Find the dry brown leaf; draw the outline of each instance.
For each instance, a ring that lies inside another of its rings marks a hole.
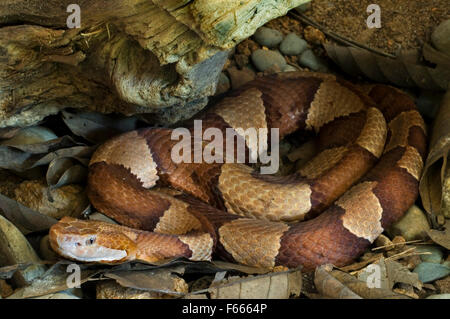
[[[29,298],[47,295],[53,293],[66,290],[69,288],[67,284],[68,275],[71,275],[67,271],[67,266],[70,264],[66,262],[59,262],[51,267],[43,276],[34,280],[30,286],[18,289],[10,296],[7,298],[14,299],[18,299]],[[86,282],[102,271],[86,268],[89,266],[80,265],[80,285]]]
[[[215,260],[211,262],[211,263],[219,269],[224,270],[235,270],[243,273],[250,274],[265,274],[271,272],[271,269],[267,268],[253,267],[240,264],[232,263],[227,262],[219,260]]]
[[[427,232],[430,237],[434,242],[443,247],[449,250],[450,250],[450,220],[447,220],[445,225],[444,226],[445,230],[443,231],[434,230],[432,229]]]
[[[418,274],[410,272],[406,267],[401,264],[397,262],[392,260],[387,260],[383,258],[371,265],[379,267],[380,284],[380,288],[391,290],[395,284],[400,283],[407,284],[412,286],[418,289],[422,289],[422,284],[419,280]],[[369,276],[373,274],[373,268],[369,266],[364,269],[358,273],[358,280],[365,282],[367,282]]]
[[[366,260],[360,261],[344,267],[338,268],[343,271],[348,272],[359,270],[372,263],[378,260],[383,257],[383,253],[380,253],[376,254]]]
[[[184,266],[178,266],[176,267],[155,269],[149,270],[122,270],[105,273],[103,276],[116,280],[121,286],[131,288],[149,291],[174,295],[185,295],[188,291],[188,286],[184,280],[175,274],[184,274]]]
[[[443,185],[450,148],[450,89],[443,98],[441,106],[434,123],[430,143],[428,156],[425,165],[419,188],[422,201],[424,207],[428,213],[438,215],[442,207],[443,189]]]
[[[17,264],[8,266],[0,267],[0,279],[8,279],[12,278],[16,271],[23,270],[30,266],[32,264],[28,263],[22,264],[24,263],[20,264]]]
[[[302,280],[302,275],[300,269],[292,269],[285,271],[268,273],[268,274],[244,277],[234,276],[220,279],[225,276],[225,272],[218,273],[215,280],[212,284],[210,288],[207,289],[212,299],[287,299],[293,296],[297,297],[301,294]],[[198,293],[203,293],[203,291],[198,291]]]
[[[137,125],[137,117],[135,116],[128,117],[124,116],[99,114],[100,113],[78,111],[74,112],[69,112],[67,109],[62,111],[63,120],[72,132],[73,134],[84,137],[87,140],[94,143],[101,143],[115,135],[136,129]]]
[[[431,62],[439,65],[443,67],[450,68],[450,56],[447,55],[435,49],[430,45],[426,43],[423,47],[423,52],[422,52],[425,59]]]
[[[446,90],[450,82],[450,69],[440,65],[433,68],[413,62],[408,58],[401,57],[394,59],[376,54],[362,48],[341,46],[332,44],[324,44],[325,49],[329,57],[346,72],[354,76],[364,76],[369,78],[374,81],[384,83],[391,83],[403,87],[418,87],[431,90]]]
[[[314,281],[316,288],[321,295],[326,298],[341,299],[362,299],[362,297],[357,294],[347,287],[331,274],[333,267],[332,265],[324,265],[317,268],[315,272]]]
[[[333,270],[333,265],[327,265],[316,268],[316,270],[314,282],[319,293],[326,298],[343,299],[403,299],[408,297],[400,295],[393,292],[389,289],[377,288],[369,288],[367,281],[361,281],[349,274],[338,270]]]
[[[41,231],[49,229],[53,224],[57,223],[57,220],[53,218],[40,213],[25,206],[20,203],[1,194],[0,195],[0,214],[6,217],[10,221],[25,235],[32,232]]]

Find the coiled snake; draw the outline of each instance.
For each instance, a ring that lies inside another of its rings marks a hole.
[[[135,260],[153,262],[168,258],[185,257],[194,260],[210,260],[213,254],[227,260],[253,266],[268,267],[279,265],[294,267],[301,265],[308,271],[326,262],[339,266],[347,265],[366,250],[369,246],[387,227],[400,218],[416,199],[426,148],[425,125],[411,98],[397,89],[382,85],[373,85],[360,88],[331,75],[306,72],[288,72],[259,78],[234,91],[201,116],[203,133],[208,128],[217,128],[224,132],[229,128],[279,129],[280,138],[299,130],[314,130],[317,134],[318,154],[293,175],[280,177],[261,174],[243,163],[175,163],[171,158],[171,150],[179,140],[171,140],[172,128],[149,128],[125,133],[108,141],[97,149],[90,162],[87,193],[95,208],[123,225],[117,225],[96,221],[87,221],[66,217],[50,228],[51,247],[62,256],[79,261],[114,263]],[[245,140],[247,160],[257,146],[245,136],[238,136]],[[258,143],[265,146],[270,137],[268,132]],[[193,124],[189,121],[185,127],[192,133]]]

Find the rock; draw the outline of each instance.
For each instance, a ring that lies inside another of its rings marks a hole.
[[[263,46],[265,46],[269,48],[273,48],[277,46],[283,39],[283,36],[281,32],[277,30],[265,27],[261,27],[256,30],[256,31],[253,36],[254,40],[259,44]]]
[[[289,64],[287,64],[283,69],[282,71],[285,72],[292,72],[299,71],[299,69]]]
[[[388,229],[388,233],[393,236],[397,235],[401,235],[408,241],[414,240],[423,239],[427,238],[427,232],[430,228],[427,218],[425,214],[420,208],[413,204],[408,210],[402,218]]]
[[[48,188],[44,181],[36,180],[31,181],[23,181],[15,190],[15,198],[17,201],[30,208],[48,216],[59,219],[65,216],[71,216],[76,217],[88,206],[88,200],[82,187],[78,185],[66,185],[59,188],[48,191]],[[50,194],[51,198],[47,195]]]
[[[282,53],[286,55],[298,55],[300,54],[308,48],[308,45],[306,41],[294,33],[290,33],[285,37],[281,43],[279,48]]]
[[[420,255],[421,260],[424,262],[436,263],[440,264],[442,262],[443,258],[443,254],[442,250],[438,247],[431,245],[420,245],[416,246],[416,252],[421,253],[428,253],[430,254],[426,254]]]
[[[225,73],[221,72],[218,83],[216,91],[216,95],[224,93],[230,89],[230,81],[228,77]]]
[[[450,19],[443,21],[441,24],[436,27],[431,36],[431,41],[435,48],[440,51],[450,56]]]
[[[413,272],[418,274],[419,276],[419,280],[423,282],[424,283],[432,282],[438,279],[440,279],[450,275],[450,267],[446,266],[446,265],[434,263],[427,262],[423,262],[417,266],[414,270]]]
[[[450,293],[446,293],[448,294],[439,294],[431,295],[425,298],[426,299],[450,299]]]
[[[230,67],[232,68],[227,69],[227,71],[229,75],[231,83],[231,88],[234,89],[238,88],[244,84],[256,78],[254,72],[247,68],[240,70],[234,67]]]
[[[260,49],[253,52],[251,56],[252,61],[255,66],[258,70],[262,72],[270,68],[275,66],[282,70],[286,65],[285,59],[279,52],[270,50],[264,50]]]
[[[23,234],[10,222],[7,219],[0,215],[0,266],[4,266],[13,265],[21,263],[29,263],[34,264],[23,270],[19,270],[14,274],[13,279],[16,285],[20,287],[28,285],[35,279],[42,275],[46,271],[46,267],[38,263],[42,262]]]
[[[303,66],[307,67],[314,71],[325,71],[326,67],[320,59],[316,57],[312,50],[308,49],[308,50],[303,51],[303,53],[299,55],[299,64]]]
[[[49,236],[47,235],[41,239],[39,247],[39,251],[41,258],[42,258],[47,261],[56,261],[60,259],[58,255],[54,252],[50,245],[49,240]]]

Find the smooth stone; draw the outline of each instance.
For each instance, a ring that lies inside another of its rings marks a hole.
[[[277,30],[266,27],[259,27],[255,32],[253,36],[254,40],[259,44],[263,46],[265,46],[269,48],[273,48],[277,46],[283,39],[283,36],[281,32]]]
[[[279,52],[270,50],[264,50],[260,49],[253,52],[251,56],[252,61],[255,66],[258,70],[262,72],[272,67],[278,67],[282,71],[286,65],[285,59]]]
[[[321,60],[316,57],[312,50],[308,49],[299,55],[299,64],[310,69],[314,71],[325,70],[326,70],[326,66],[323,64]]]
[[[428,254],[420,255],[421,260],[424,262],[436,263],[440,264],[442,262],[443,258],[443,254],[442,250],[438,247],[430,245],[420,245],[416,246],[416,252],[421,253],[425,253],[427,252],[432,254]]]
[[[279,48],[282,53],[286,55],[298,55],[300,54],[308,48],[308,43],[303,39],[294,33],[290,33],[285,37],[281,43]]]
[[[285,72],[293,72],[298,71],[300,70],[294,67],[294,66],[287,64],[283,69],[282,71]]]
[[[16,272],[13,277],[15,284],[20,287],[28,285],[35,279],[39,277],[45,273],[46,269],[45,265],[40,264],[41,260],[24,235],[7,219],[0,215],[0,266],[5,266],[23,263],[25,264],[29,263],[34,264],[24,269]]]
[[[434,263],[427,262],[423,262],[417,266],[414,270],[413,272],[418,274],[419,276],[419,280],[423,282],[424,283],[428,283],[447,276],[450,275],[450,267],[446,266],[446,265]]]
[[[445,293],[447,294],[437,294],[431,295],[425,298],[426,299],[450,299],[450,293]]]
[[[444,21],[439,25],[435,28],[431,36],[431,41],[435,48],[440,51],[450,56],[450,19]]]
[[[425,239],[427,238],[427,232],[430,228],[427,218],[425,214],[420,208],[413,204],[408,210],[402,218],[388,229],[388,233],[394,236],[399,235],[403,237],[408,241],[414,240]]]

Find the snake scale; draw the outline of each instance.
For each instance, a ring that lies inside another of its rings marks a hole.
[[[262,174],[244,163],[175,163],[171,158],[171,150],[178,141],[171,138],[172,128],[147,128],[129,132],[113,138],[99,147],[90,160],[87,193],[93,206],[122,225],[65,217],[50,228],[50,242],[53,249],[64,257],[82,262],[117,263],[134,260],[154,262],[170,258],[183,257],[193,260],[209,260],[213,257],[257,267],[273,267],[279,265],[290,267],[302,266],[307,271],[326,263],[344,267],[365,251],[384,230],[401,217],[417,198],[419,181],[426,152],[425,125],[411,98],[399,90],[385,85],[356,86],[333,75],[308,72],[286,72],[259,78],[230,93],[196,118],[202,119],[202,130],[217,128],[221,130],[243,128],[278,128],[280,139],[298,130],[316,132],[317,155],[291,176],[277,176]],[[245,141],[246,161],[256,146],[247,136],[236,135]],[[268,147],[270,132],[258,141]],[[188,121],[185,126],[188,131],[193,131],[193,121]]]

